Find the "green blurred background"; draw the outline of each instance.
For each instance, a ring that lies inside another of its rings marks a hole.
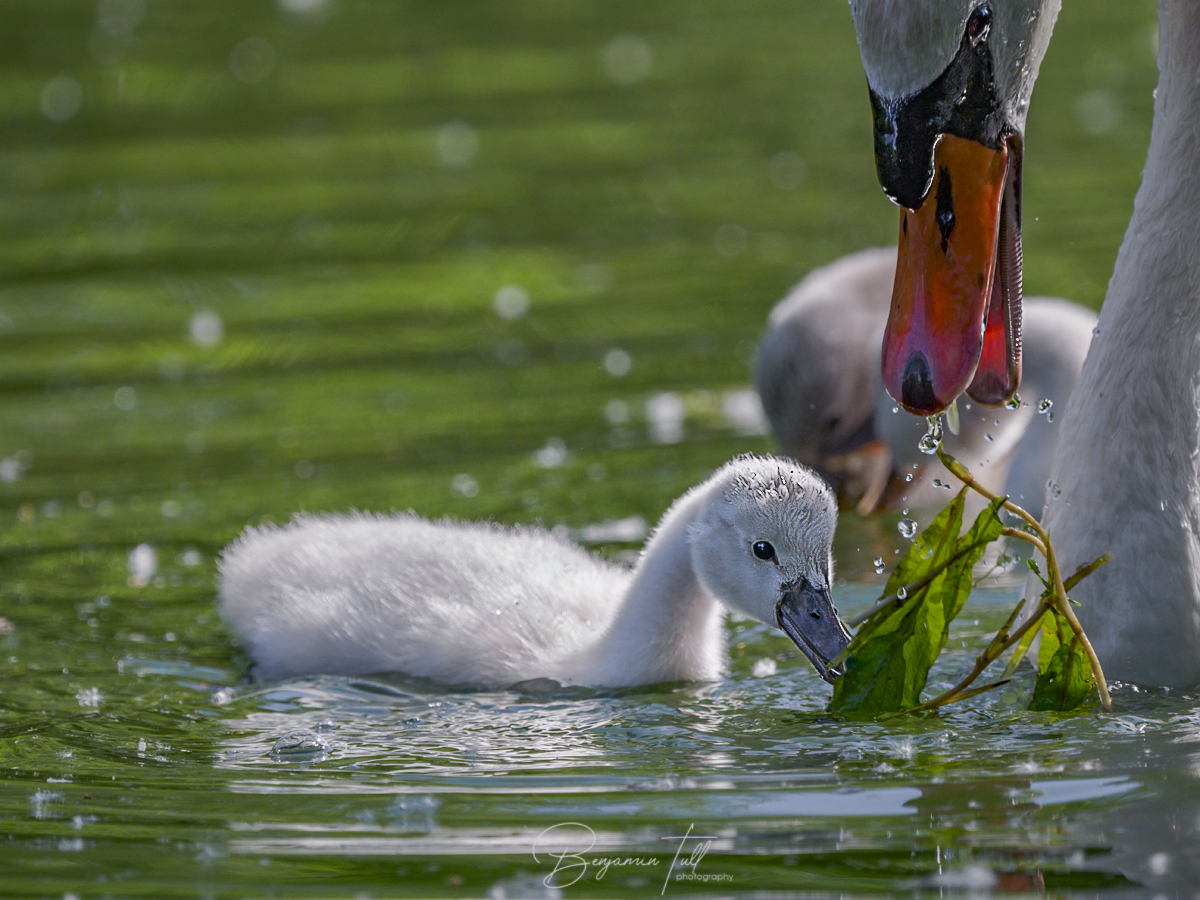
[[[0,492],[0,538],[6,546],[183,540],[215,550],[249,521],[304,509],[413,507],[424,513],[572,525],[638,513],[652,521],[668,501],[734,452],[772,447],[723,415],[724,393],[748,385],[747,365],[769,309],[804,273],[849,251],[893,241],[897,217],[874,181],[867,96],[846,5],[838,0],[644,3],[577,0],[424,3],[369,0],[246,0],[197,4],[131,0],[6,2],[0,80],[0,456],[10,460]],[[1026,230],[1027,292],[1056,294],[1098,307],[1127,218],[1148,136],[1156,34],[1153,3],[1066,4],[1039,83],[1028,128]],[[668,391],[683,403],[682,435],[647,432],[646,400]],[[513,319],[497,315],[497,290],[517,287]]]

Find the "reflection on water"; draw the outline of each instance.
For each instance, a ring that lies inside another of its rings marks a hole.
[[[7,896],[645,896],[662,893],[1093,891],[1193,888],[1200,803],[1200,695],[1114,685],[1115,717],[1023,712],[1031,676],[942,715],[850,723],[824,714],[829,689],[781,634],[751,622],[730,622],[731,675],[719,683],[594,692],[534,680],[503,691],[465,692],[397,677],[243,684],[244,659],[213,609],[216,554],[248,523],[284,521],[297,510],[392,509],[556,527],[614,557],[629,558],[670,501],[736,453],[771,449],[747,374],[768,309],[807,271],[848,252],[895,239],[895,215],[874,180],[868,99],[844,2],[574,2],[402,4],[375,0],[278,0],[274,3],[10,0],[5,6],[0,83],[0,705],[0,892]],[[1026,179],[1028,289],[1098,304],[1127,218],[1146,143],[1154,78],[1151,5],[1096,0],[1064,9],[1031,113]],[[839,603],[862,609],[905,542],[894,518],[844,515],[837,540]],[[966,667],[1013,594],[1003,586],[972,601],[929,688],[947,685]],[[545,882],[558,860],[538,837],[568,822],[558,852],[585,856],[585,877]]]

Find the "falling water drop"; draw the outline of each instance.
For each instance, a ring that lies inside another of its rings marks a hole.
[[[878,574],[882,574],[885,568],[884,562],[882,556],[876,556],[873,561],[875,572]]]
[[[1013,410],[1019,409],[1022,404],[1021,396],[1015,392],[1011,399],[1007,401],[1004,405],[1006,409]]]
[[[943,482],[938,478],[933,479],[933,486],[936,488],[942,488],[948,490],[952,490],[952,485]]]
[[[989,433],[985,433],[985,439],[989,442],[994,442],[994,437]]]
[[[1054,413],[1049,411],[1046,415],[1046,421],[1049,423],[1054,421]]]
[[[896,595],[898,599],[903,600],[907,598],[907,593],[906,588],[902,587],[897,590]]]
[[[1047,398],[1043,398],[1038,403],[1036,409],[1038,414],[1048,414],[1053,406],[1053,401]]]
[[[910,540],[915,536],[917,528],[917,523],[913,520],[909,518],[902,518],[899,522],[897,527],[900,534],[905,538]]]
[[[911,482],[913,479],[913,475],[910,473],[905,475],[905,482]]]
[[[943,432],[940,417],[932,416],[927,418],[928,424],[928,429],[926,433],[921,439],[918,445],[918,449],[923,453],[929,455],[936,453],[942,442]]]

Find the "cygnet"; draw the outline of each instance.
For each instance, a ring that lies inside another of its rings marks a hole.
[[[740,455],[669,507],[632,570],[602,559],[541,528],[424,519],[414,514],[299,515],[287,525],[250,528],[225,550],[220,565],[221,611],[248,649],[256,678],[281,679],[320,673],[347,675],[396,672],[453,685],[501,687],[542,677],[567,685],[626,686],[686,680],[715,680],[727,671],[725,608],[784,629],[828,682],[838,674],[827,665],[849,642],[830,595],[833,566],[831,548],[837,518],[835,496],[814,472],[789,460]]]

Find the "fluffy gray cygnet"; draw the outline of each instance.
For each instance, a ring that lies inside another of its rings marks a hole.
[[[397,672],[454,685],[504,686],[541,677],[569,685],[620,686],[719,678],[727,671],[724,607],[784,629],[829,682],[837,675],[826,665],[849,641],[830,596],[836,505],[832,493],[810,469],[783,459],[741,455],[681,497],[666,511],[633,570],[604,560],[540,528],[428,520],[413,514],[299,515],[287,525],[250,528],[225,550],[220,566],[221,610],[253,658],[256,678],[279,679],[320,673],[348,675]]]

